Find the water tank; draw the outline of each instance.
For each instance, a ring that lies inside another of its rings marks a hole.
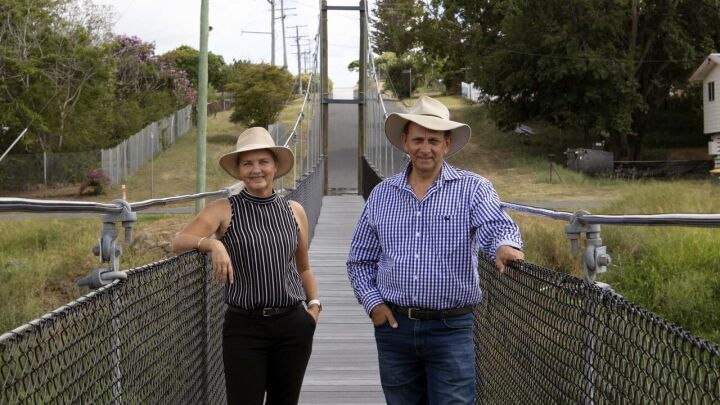
[[[569,149],[566,151],[567,163],[567,167],[572,170],[591,175],[606,174],[611,174],[613,170],[613,156],[612,152],[596,149],[578,148],[576,149]]]

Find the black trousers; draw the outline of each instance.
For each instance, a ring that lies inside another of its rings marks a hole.
[[[268,405],[283,405],[297,404],[305,371],[310,357],[313,337],[316,325],[314,319],[301,304],[295,309],[287,313],[269,317],[254,316],[235,313],[230,311],[226,311],[223,332],[223,355],[228,404],[235,405],[262,405],[265,398]]]

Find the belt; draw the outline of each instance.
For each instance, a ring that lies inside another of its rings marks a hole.
[[[388,304],[394,311],[407,317],[412,320],[437,320],[459,316],[467,314],[472,312],[473,308],[472,306],[442,310],[434,310],[414,308],[403,307],[392,304]]]
[[[286,307],[266,308],[262,308],[246,309],[238,307],[228,304],[228,311],[235,313],[252,316],[261,317],[270,317],[288,313],[292,311],[300,305],[300,303]]]

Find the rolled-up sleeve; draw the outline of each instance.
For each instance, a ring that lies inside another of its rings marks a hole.
[[[376,230],[371,221],[371,199],[369,199],[360,217],[353,236],[346,265],[349,280],[358,301],[369,315],[373,307],[385,302],[378,291],[377,284],[378,263],[381,253],[381,248]]]
[[[480,248],[483,252],[494,260],[498,248],[503,245],[510,246],[522,250],[523,244],[520,232],[518,227],[506,213],[502,209],[500,205],[500,201],[497,193],[490,182],[483,178],[473,194],[471,212],[471,219],[472,225],[476,230],[475,236]]]

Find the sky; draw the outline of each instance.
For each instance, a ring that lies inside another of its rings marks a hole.
[[[113,33],[137,36],[147,42],[154,42],[158,55],[186,44],[199,50],[200,0],[93,0],[94,4],[111,6],[113,13]],[[209,24],[212,28],[209,37],[209,51],[222,56],[227,64],[235,60],[249,60],[254,63],[271,62],[271,35],[248,33],[244,31],[270,32],[271,11],[268,0],[209,0]],[[328,11],[329,75],[334,84],[336,90],[351,87],[357,82],[358,74],[347,70],[347,64],[359,58],[359,11]],[[299,26],[299,34],[306,37],[300,41],[302,50],[314,52],[316,36],[319,20],[319,0],[279,0],[274,0],[276,4],[276,65],[283,66],[282,27],[280,17],[281,1],[287,10],[285,20],[286,32],[287,64],[290,72],[297,74],[297,62],[295,34],[295,26]],[[358,6],[359,0],[327,0],[330,6]]]

